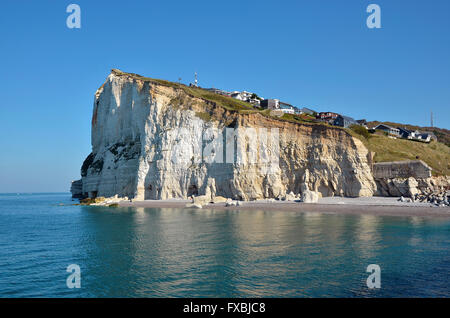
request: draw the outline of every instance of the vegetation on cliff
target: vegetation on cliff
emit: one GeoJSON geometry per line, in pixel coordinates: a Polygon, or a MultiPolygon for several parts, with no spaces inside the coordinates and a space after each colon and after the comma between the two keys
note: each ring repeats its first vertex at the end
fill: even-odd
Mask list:
{"type": "Polygon", "coordinates": [[[126,73],[116,69],[113,69],[112,72],[116,75],[122,75],[131,77],[138,80],[151,82],[165,86],[183,90],[187,94],[191,96],[203,99],[207,101],[213,102],[222,107],[228,110],[243,111],[256,111],[251,104],[229,97],[220,95],[198,87],[190,87],[180,83],[177,83],[164,80],[151,78],[142,76],[134,73],[126,73]]]}
{"type": "Polygon", "coordinates": [[[369,150],[375,153],[374,162],[384,162],[410,160],[420,159],[427,163],[431,167],[433,168],[433,175],[450,175],[450,147],[440,142],[433,141],[430,143],[426,143],[403,139],[395,139],[383,135],[371,134],[367,135],[355,129],[349,129],[348,131],[355,137],[360,139],[369,150]]]}
{"type": "Polygon", "coordinates": [[[380,124],[383,124],[388,125],[394,127],[403,127],[409,130],[413,131],[418,130],[422,132],[425,131],[434,133],[437,138],[438,141],[450,147],[450,130],[436,127],[423,127],[406,124],[387,122],[373,121],[367,123],[368,127],[371,128],[375,127],[380,124]]]}
{"type": "MultiPolygon", "coordinates": [[[[399,139],[393,139],[386,136],[374,135],[368,133],[366,129],[360,126],[347,129],[326,124],[314,122],[313,117],[306,115],[283,114],[279,116],[274,115],[272,111],[255,108],[250,104],[233,98],[217,94],[198,87],[192,87],[179,83],[146,77],[133,73],[126,73],[116,69],[111,70],[115,75],[122,76],[127,76],[137,80],[145,81],[181,90],[189,96],[199,98],[230,111],[238,112],[240,114],[257,114],[277,120],[285,121],[305,125],[318,125],[328,127],[331,129],[340,129],[361,140],[370,151],[375,152],[374,162],[380,162],[410,160],[418,159],[422,160],[433,168],[433,174],[438,175],[450,175],[450,131],[443,129],[427,127],[426,128],[408,125],[385,122],[385,124],[404,127],[408,129],[413,129],[426,130],[434,133],[437,137],[439,142],[432,142],[429,144],[399,139]]],[[[205,121],[209,121],[213,119],[212,114],[207,112],[196,112],[197,116],[205,121]]],[[[174,106],[183,105],[183,100],[175,98],[173,101],[174,106]]],[[[367,126],[372,127],[381,122],[370,122],[367,126]]]]}
{"type": "Polygon", "coordinates": [[[450,175],[450,148],[447,146],[439,142],[424,143],[401,139],[392,139],[388,137],[375,135],[368,139],[368,149],[376,153],[374,158],[376,162],[408,160],[420,159],[427,163],[433,170],[433,175],[450,175]]]}
{"type": "MultiPolygon", "coordinates": [[[[137,80],[145,81],[181,90],[189,96],[199,98],[230,111],[235,111],[241,114],[246,114],[259,113],[264,116],[283,120],[296,123],[321,125],[330,126],[327,124],[314,122],[312,117],[306,114],[302,115],[285,114],[281,116],[276,116],[272,114],[270,110],[264,109],[259,109],[246,102],[238,100],[234,98],[225,96],[197,87],[186,86],[186,85],[165,80],[157,79],[146,77],[133,73],[129,73],[123,72],[117,69],[113,69],[112,71],[115,75],[122,76],[127,76],[137,80]]],[[[203,112],[199,112],[195,114],[201,118],[208,121],[212,118],[203,112]]],[[[181,104],[183,101],[176,98],[172,101],[176,105],[181,104]]],[[[333,128],[341,129],[338,126],[333,128]]]]}

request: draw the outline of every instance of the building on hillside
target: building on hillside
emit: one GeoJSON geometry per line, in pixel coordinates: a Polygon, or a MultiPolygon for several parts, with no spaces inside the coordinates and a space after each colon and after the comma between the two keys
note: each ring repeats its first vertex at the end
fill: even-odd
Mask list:
{"type": "Polygon", "coordinates": [[[392,135],[394,135],[402,138],[405,139],[424,142],[429,142],[432,140],[437,140],[436,136],[432,133],[428,132],[421,132],[417,130],[410,130],[404,127],[400,127],[394,128],[387,125],[381,124],[376,127],[375,126],[375,130],[382,130],[392,135]]]}
{"type": "Polygon", "coordinates": [[[212,88],[206,88],[204,89],[214,93],[225,96],[231,97],[231,93],[220,89],[212,88]]]}
{"type": "Polygon", "coordinates": [[[330,124],[333,124],[334,120],[339,116],[339,114],[332,112],[321,112],[317,114],[317,119],[322,120],[320,121],[326,122],[330,124]]]}
{"type": "Polygon", "coordinates": [[[392,127],[384,124],[380,124],[374,128],[374,130],[378,130],[383,131],[391,135],[398,136],[400,136],[400,130],[397,128],[392,127]]]}
{"type": "Polygon", "coordinates": [[[437,140],[437,136],[432,132],[422,132],[422,134],[426,134],[430,136],[430,140],[438,141],[437,140]]]}
{"type": "Polygon", "coordinates": [[[233,98],[243,101],[244,101],[244,96],[241,92],[237,91],[233,91],[235,92],[231,92],[230,96],[233,98]]]}
{"type": "Polygon", "coordinates": [[[359,119],[361,120],[356,120],[357,124],[366,128],[367,130],[368,128],[366,119],[359,119]]]}
{"type": "Polygon", "coordinates": [[[417,135],[416,136],[416,140],[428,143],[431,142],[432,138],[431,140],[431,135],[427,133],[421,133],[417,135]]]}
{"type": "Polygon", "coordinates": [[[339,114],[332,112],[322,112],[318,113],[318,119],[325,120],[336,119],[339,115],[339,114]]]}
{"type": "Polygon", "coordinates": [[[352,125],[358,124],[357,123],[353,118],[346,116],[340,115],[339,114],[333,122],[333,125],[342,127],[347,128],[352,125]]]}
{"type": "Polygon", "coordinates": [[[235,91],[231,93],[231,97],[232,97],[239,100],[246,101],[250,100],[254,94],[250,92],[245,91],[239,92],[240,91],[235,91]]]}
{"type": "Polygon", "coordinates": [[[231,93],[229,93],[231,97],[239,100],[247,102],[251,104],[255,107],[259,107],[261,102],[261,98],[260,98],[255,94],[251,92],[244,91],[240,92],[239,91],[235,91],[231,93]]]}
{"type": "Polygon", "coordinates": [[[399,127],[396,128],[399,130],[399,134],[401,138],[408,139],[414,139],[418,137],[416,136],[420,134],[420,132],[416,130],[416,131],[409,130],[405,128],[399,127]]]}
{"type": "Polygon", "coordinates": [[[253,97],[255,96],[253,94],[252,97],[251,97],[246,101],[251,104],[255,107],[260,107],[261,101],[261,99],[257,97],[253,97]]]}
{"type": "Polygon", "coordinates": [[[303,114],[302,110],[294,106],[294,112],[296,115],[300,115],[303,114]]]}
{"type": "Polygon", "coordinates": [[[305,114],[308,114],[313,116],[318,113],[314,110],[304,107],[300,109],[301,112],[305,114]]]}
{"type": "Polygon", "coordinates": [[[291,114],[295,114],[295,110],[293,105],[283,102],[280,101],[279,104],[279,109],[284,113],[291,114]]]}
{"type": "Polygon", "coordinates": [[[255,93],[244,91],[242,91],[241,93],[241,97],[242,96],[244,101],[249,101],[252,97],[254,94],[255,93]]]}
{"type": "Polygon", "coordinates": [[[260,105],[262,108],[269,109],[273,110],[281,108],[280,107],[280,103],[278,99],[265,99],[261,101],[260,105]]]}
{"type": "Polygon", "coordinates": [[[414,132],[411,131],[405,128],[397,127],[398,131],[399,129],[399,134],[401,138],[408,139],[412,139],[413,137],[414,132]]]}

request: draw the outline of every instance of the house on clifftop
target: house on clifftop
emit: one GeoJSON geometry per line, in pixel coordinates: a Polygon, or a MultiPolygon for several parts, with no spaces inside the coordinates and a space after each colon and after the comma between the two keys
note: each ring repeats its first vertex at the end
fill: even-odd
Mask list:
{"type": "Polygon", "coordinates": [[[399,138],[400,134],[400,130],[397,128],[392,127],[384,124],[380,124],[373,129],[375,130],[380,130],[385,132],[391,135],[398,136],[399,138]]]}
{"type": "Polygon", "coordinates": [[[338,115],[334,121],[333,120],[333,125],[342,127],[347,128],[352,125],[353,125],[357,124],[356,120],[350,117],[341,115],[338,115]]]}

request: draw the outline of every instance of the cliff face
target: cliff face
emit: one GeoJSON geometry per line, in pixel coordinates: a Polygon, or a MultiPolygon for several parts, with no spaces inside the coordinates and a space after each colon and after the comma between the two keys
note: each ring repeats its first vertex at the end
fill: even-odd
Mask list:
{"type": "Polygon", "coordinates": [[[321,192],[323,196],[339,195],[352,196],[372,196],[376,187],[367,162],[367,150],[362,143],[341,129],[317,125],[298,124],[278,119],[253,111],[233,111],[191,94],[185,89],[159,81],[144,79],[114,70],[95,95],[92,123],[92,152],[82,165],[82,191],[84,196],[126,196],[138,199],[155,199],[186,198],[191,195],[200,195],[210,191],[214,195],[244,200],[278,197],[290,192],[299,193],[307,189],[321,192]],[[223,163],[219,162],[223,154],[223,163]],[[210,162],[214,156],[216,161],[210,162]]]}

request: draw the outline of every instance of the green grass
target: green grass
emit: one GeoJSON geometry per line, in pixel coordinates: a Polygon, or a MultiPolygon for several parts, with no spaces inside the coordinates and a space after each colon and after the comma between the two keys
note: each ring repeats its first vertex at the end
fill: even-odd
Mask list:
{"type": "Polygon", "coordinates": [[[195,87],[190,87],[183,84],[168,81],[164,80],[151,78],[132,73],[126,73],[116,69],[111,70],[117,75],[129,76],[138,80],[151,82],[165,86],[183,90],[187,94],[191,96],[206,100],[214,103],[228,110],[254,112],[259,112],[251,104],[229,97],[213,93],[207,90],[201,88],[195,87]]]}
{"type": "Polygon", "coordinates": [[[301,114],[303,115],[289,114],[283,114],[280,118],[291,122],[302,123],[308,123],[319,124],[329,126],[325,123],[323,123],[321,122],[319,123],[315,122],[314,118],[312,116],[301,114]]]}
{"type": "MultiPolygon", "coordinates": [[[[306,115],[300,115],[284,114],[282,117],[272,116],[270,110],[264,109],[259,109],[246,102],[242,101],[226,96],[220,95],[198,87],[190,87],[180,83],[177,83],[164,80],[146,77],[133,73],[126,73],[116,69],[111,70],[117,75],[128,76],[138,80],[151,82],[168,87],[170,87],[184,91],[187,95],[201,99],[213,103],[218,106],[230,111],[235,111],[241,114],[247,114],[258,113],[267,117],[284,120],[296,123],[307,124],[319,124],[328,126],[327,124],[315,122],[313,117],[306,115]]],[[[176,108],[184,102],[178,98],[176,97],[171,101],[176,108]]],[[[207,117],[203,112],[201,115],[197,114],[197,116],[203,119],[207,117]]],[[[206,119],[211,120],[211,116],[206,119]]]]}
{"type": "MultiPolygon", "coordinates": [[[[417,156],[433,168],[434,175],[450,175],[450,148],[442,143],[434,142],[428,144],[406,140],[398,139],[392,139],[385,136],[373,135],[371,134],[368,138],[363,132],[332,126],[336,129],[343,129],[349,134],[361,140],[370,151],[375,152],[375,162],[414,160],[417,156]]],[[[305,115],[284,114],[280,117],[272,115],[270,110],[254,108],[251,104],[229,97],[216,94],[201,88],[189,87],[183,84],[168,81],[164,80],[145,77],[132,73],[126,73],[119,70],[112,70],[117,75],[121,75],[130,76],[138,80],[147,81],[184,91],[187,95],[205,100],[230,111],[235,111],[241,114],[245,114],[258,113],[266,117],[290,122],[299,124],[331,126],[325,123],[319,122],[315,122],[313,117],[305,115]]],[[[196,116],[206,121],[210,121],[212,118],[211,114],[206,112],[196,112],[196,116]]],[[[179,106],[183,104],[184,100],[175,98],[173,102],[175,106],[179,106]]]]}
{"type": "Polygon", "coordinates": [[[375,152],[374,162],[404,161],[405,160],[416,160],[417,158],[426,162],[429,166],[433,168],[433,175],[450,175],[450,147],[449,147],[442,143],[433,141],[430,143],[426,143],[402,139],[394,139],[380,135],[371,134],[369,138],[366,138],[349,129],[347,131],[355,137],[361,140],[370,151],[375,152]]]}
{"type": "Polygon", "coordinates": [[[370,137],[370,135],[367,129],[364,127],[360,125],[351,125],[349,128],[354,132],[360,135],[366,139],[369,139],[370,137]]]}
{"type": "Polygon", "coordinates": [[[211,121],[211,115],[209,113],[205,112],[196,112],[196,116],[203,120],[203,121],[207,122],[211,121]]]}

